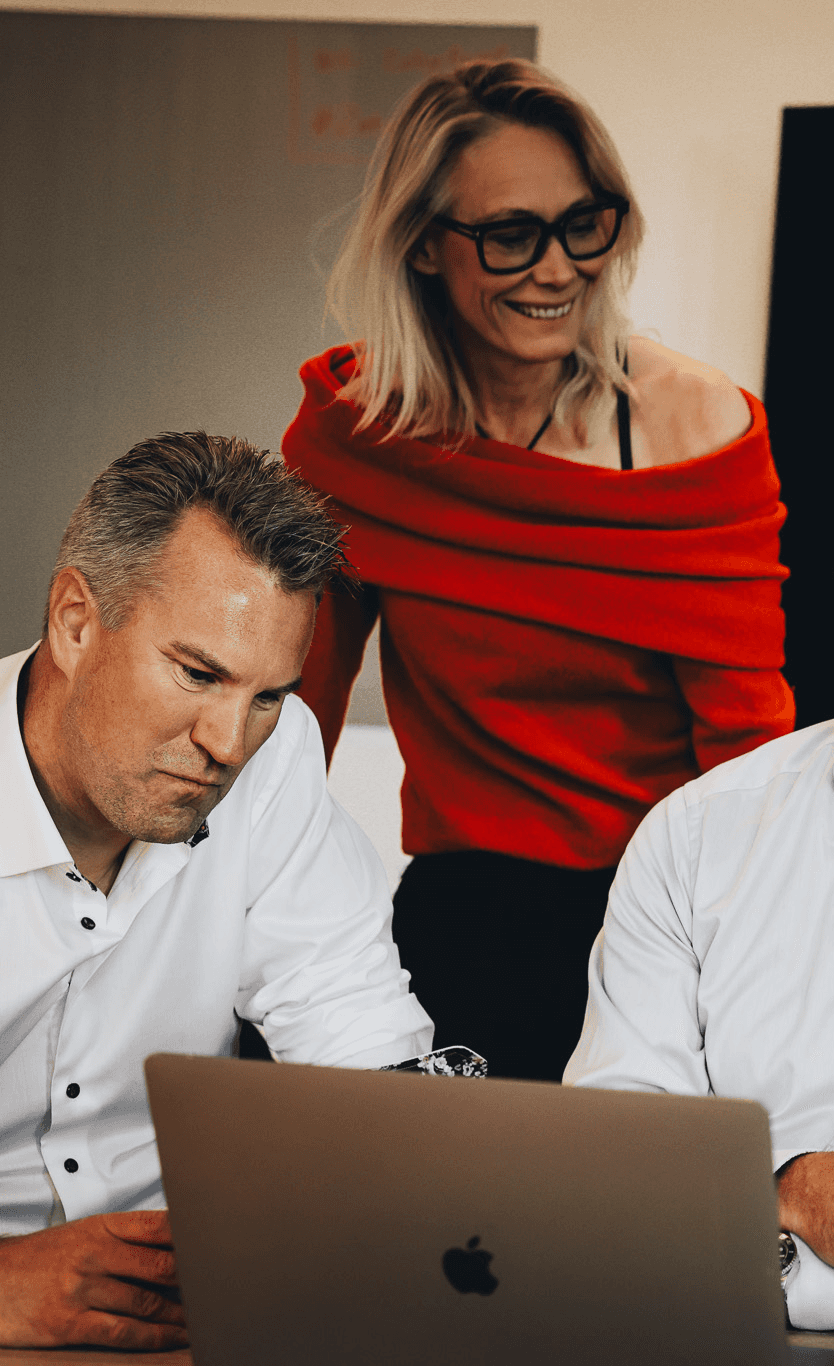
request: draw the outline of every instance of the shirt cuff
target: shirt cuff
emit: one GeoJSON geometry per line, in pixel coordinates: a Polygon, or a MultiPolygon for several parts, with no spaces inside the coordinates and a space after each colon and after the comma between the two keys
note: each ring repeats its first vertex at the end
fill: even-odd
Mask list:
{"type": "MultiPolygon", "coordinates": [[[[346,1057],[338,1062],[340,1067],[363,1069],[377,1069],[401,1062],[416,1056],[421,1056],[431,1050],[433,1039],[433,1025],[429,1024],[413,1033],[400,1036],[389,1042],[381,1043],[346,1057]]],[[[266,1042],[266,1034],[263,1026],[256,1024],[254,1026],[266,1042]]],[[[270,1048],[270,1052],[274,1061],[281,1062],[285,1060],[270,1048]]]]}
{"type": "Polygon", "coordinates": [[[797,1248],[799,1265],[795,1273],[790,1277],[787,1287],[787,1306],[791,1325],[794,1329],[820,1331],[834,1329],[834,1268],[821,1260],[796,1234],[792,1235],[797,1248]]]}
{"type": "Polygon", "coordinates": [[[342,1062],[339,1066],[361,1069],[379,1069],[430,1052],[432,1044],[433,1029],[427,1029],[407,1036],[403,1036],[392,1044],[379,1045],[354,1055],[342,1062]]]}

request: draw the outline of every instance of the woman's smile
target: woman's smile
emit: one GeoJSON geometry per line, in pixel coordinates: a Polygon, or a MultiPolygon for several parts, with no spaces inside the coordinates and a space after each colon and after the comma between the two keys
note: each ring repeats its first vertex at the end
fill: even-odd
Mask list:
{"type": "Polygon", "coordinates": [[[563,304],[536,304],[507,299],[503,301],[505,305],[522,316],[531,319],[553,320],[567,316],[571,309],[574,300],[569,300],[563,304]]]}

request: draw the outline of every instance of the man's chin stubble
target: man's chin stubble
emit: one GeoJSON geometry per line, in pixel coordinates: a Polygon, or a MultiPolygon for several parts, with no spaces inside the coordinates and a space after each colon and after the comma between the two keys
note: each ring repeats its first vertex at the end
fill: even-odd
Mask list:
{"type": "Polygon", "coordinates": [[[199,829],[218,803],[217,789],[210,789],[212,800],[200,800],[199,806],[188,804],[177,804],[157,809],[140,807],[131,811],[126,803],[119,808],[115,802],[107,814],[112,824],[131,839],[151,844],[173,844],[189,840],[199,829]]]}
{"type": "Polygon", "coordinates": [[[132,839],[147,843],[170,844],[187,841],[200,829],[206,817],[196,812],[189,812],[190,820],[186,821],[182,812],[177,817],[157,818],[124,833],[129,833],[132,839]]]}

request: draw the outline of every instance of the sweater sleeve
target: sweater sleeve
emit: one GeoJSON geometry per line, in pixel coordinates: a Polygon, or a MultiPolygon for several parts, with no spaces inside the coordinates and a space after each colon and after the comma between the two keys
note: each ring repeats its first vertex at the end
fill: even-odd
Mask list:
{"type": "Polygon", "coordinates": [[[795,707],[793,693],[780,671],[773,669],[746,669],[725,667],[677,657],[674,661],[675,677],[692,715],[692,742],[698,768],[702,772],[791,731],[795,721],[795,707]]]}
{"type": "Polygon", "coordinates": [[[354,593],[344,589],[325,593],[318,610],[313,641],[304,666],[300,695],[315,714],[321,730],[328,767],[343,726],[353,685],[360,670],[366,644],[379,612],[377,589],[364,586],[354,593]]]}

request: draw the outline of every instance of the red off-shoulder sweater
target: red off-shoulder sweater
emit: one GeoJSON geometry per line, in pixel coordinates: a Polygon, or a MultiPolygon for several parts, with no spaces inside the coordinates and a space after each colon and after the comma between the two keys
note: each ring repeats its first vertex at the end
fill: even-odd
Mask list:
{"type": "Polygon", "coordinates": [[[406,767],[402,791],[403,848],[410,853],[483,848],[573,868],[605,867],[616,862],[640,820],[659,799],[700,772],[793,728],[793,697],[782,676],[784,627],[778,535],[784,517],[762,404],[747,393],[753,424],[740,439],[706,458],[627,472],[588,466],[479,437],[454,453],[422,440],[383,441],[383,426],[354,434],[358,411],[337,396],[350,373],[350,350],[342,346],[308,362],[301,371],[306,397],[284,440],[285,462],[331,499],[331,513],[350,527],[346,545],[364,587],[355,597],[338,591],[324,596],[301,692],[319,718],[329,759],[338,737],[368,635],[381,613],[381,665],[386,707],[406,767]]]}

